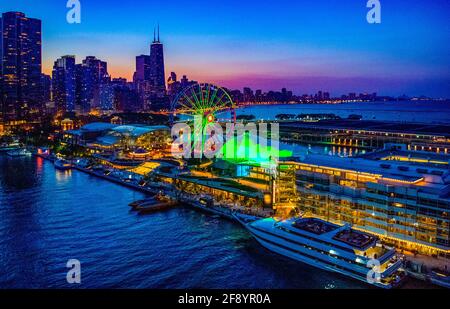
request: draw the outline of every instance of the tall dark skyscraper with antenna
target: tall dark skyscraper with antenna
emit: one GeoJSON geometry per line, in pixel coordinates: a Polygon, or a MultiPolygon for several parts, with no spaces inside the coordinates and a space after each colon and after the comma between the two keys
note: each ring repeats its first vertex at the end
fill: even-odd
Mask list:
{"type": "Polygon", "coordinates": [[[150,78],[157,93],[162,96],[165,94],[166,87],[165,84],[165,77],[164,58],[163,45],[160,40],[159,24],[157,28],[157,34],[154,30],[154,39],[151,45],[150,50],[150,78]]]}

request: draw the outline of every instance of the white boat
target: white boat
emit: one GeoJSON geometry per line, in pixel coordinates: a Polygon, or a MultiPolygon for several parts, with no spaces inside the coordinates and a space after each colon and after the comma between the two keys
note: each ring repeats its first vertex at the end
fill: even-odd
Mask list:
{"type": "Polygon", "coordinates": [[[22,149],[17,149],[8,151],[6,154],[11,157],[18,157],[31,156],[32,154],[31,152],[24,148],[20,148],[22,149]]]}
{"type": "Polygon", "coordinates": [[[61,170],[67,170],[72,168],[72,164],[66,160],[62,159],[56,159],[54,163],[55,168],[61,170]]]}
{"type": "Polygon", "coordinates": [[[382,246],[376,236],[354,230],[348,226],[340,226],[314,218],[293,218],[277,222],[274,218],[267,218],[259,220],[250,220],[248,216],[244,217],[238,214],[234,214],[235,218],[246,227],[258,242],[269,250],[301,262],[326,270],[335,272],[384,288],[391,288],[399,284],[406,275],[402,267],[402,261],[397,257],[395,249],[382,246]]]}
{"type": "Polygon", "coordinates": [[[16,142],[11,142],[13,143],[4,143],[0,144],[0,152],[5,152],[19,149],[21,147],[20,143],[16,142]]]}

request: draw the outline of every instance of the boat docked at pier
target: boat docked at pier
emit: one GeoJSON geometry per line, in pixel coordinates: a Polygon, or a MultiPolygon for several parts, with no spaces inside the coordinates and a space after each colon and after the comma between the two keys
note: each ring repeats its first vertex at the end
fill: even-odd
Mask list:
{"type": "Polygon", "coordinates": [[[6,152],[14,150],[20,149],[21,145],[18,141],[13,141],[15,142],[7,143],[1,143],[0,146],[0,152],[6,152]]]}
{"type": "Polygon", "coordinates": [[[129,203],[129,205],[133,210],[137,210],[135,209],[142,204],[156,200],[153,198],[155,197],[149,197],[151,198],[147,198],[145,199],[139,200],[129,203]]]}
{"type": "Polygon", "coordinates": [[[54,161],[54,165],[56,169],[61,170],[68,170],[72,168],[72,164],[68,161],[63,159],[58,159],[54,161]]]}
{"type": "Polygon", "coordinates": [[[157,211],[164,210],[168,209],[177,205],[177,202],[166,196],[162,195],[156,195],[156,196],[152,198],[146,199],[132,203],[130,203],[130,206],[141,214],[145,214],[150,213],[157,211]]]}
{"type": "Polygon", "coordinates": [[[19,148],[21,149],[16,149],[8,151],[6,152],[7,156],[12,157],[21,157],[30,156],[33,154],[30,151],[25,148],[19,148]]]}
{"type": "Polygon", "coordinates": [[[341,226],[314,218],[293,218],[281,221],[270,218],[256,220],[234,213],[235,218],[244,225],[259,243],[271,251],[322,269],[335,272],[384,288],[391,288],[397,286],[406,275],[402,267],[402,260],[398,258],[395,249],[386,247],[380,244],[378,237],[352,229],[349,225],[341,226]]]}

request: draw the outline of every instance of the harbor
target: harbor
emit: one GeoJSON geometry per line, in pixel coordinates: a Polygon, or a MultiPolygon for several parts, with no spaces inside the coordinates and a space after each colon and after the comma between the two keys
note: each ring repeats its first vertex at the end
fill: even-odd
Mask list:
{"type": "MultiPolygon", "coordinates": [[[[176,186],[158,185],[145,181],[140,175],[115,169],[108,166],[86,166],[86,161],[82,159],[75,160],[71,163],[71,167],[81,172],[110,181],[129,188],[143,192],[152,197],[136,201],[130,203],[131,208],[141,214],[148,214],[174,208],[172,207],[182,205],[210,215],[214,218],[224,218],[239,223],[243,223],[236,216],[240,214],[249,215],[257,219],[267,218],[271,216],[272,212],[262,212],[257,209],[248,208],[240,206],[236,203],[224,204],[216,201],[213,195],[201,194],[190,194],[185,188],[181,191],[176,186]]],[[[446,286],[446,281],[442,280],[446,270],[437,268],[431,271],[424,268],[418,269],[416,265],[424,265],[424,263],[430,265],[426,257],[421,259],[414,252],[415,263],[411,257],[407,262],[403,255],[402,262],[398,259],[396,265],[407,265],[411,268],[407,272],[411,277],[423,281],[432,282],[437,285],[446,286]]],[[[50,156],[37,154],[38,157],[51,160],[50,156]]],[[[165,177],[169,176],[166,170],[165,177]]]]}
{"type": "Polygon", "coordinates": [[[143,192],[75,169],[66,171],[56,170],[51,162],[38,158],[15,158],[13,162],[4,156],[0,156],[1,184],[0,207],[2,240],[0,247],[4,253],[3,264],[10,271],[0,273],[0,281],[3,287],[30,288],[44,286],[51,288],[67,288],[65,263],[72,258],[78,258],[84,265],[83,288],[258,288],[309,287],[326,288],[362,288],[366,286],[340,276],[330,276],[325,272],[282,258],[267,252],[256,243],[240,225],[187,207],[182,207],[142,216],[130,211],[129,203],[150,197],[143,192]],[[23,268],[22,263],[27,261],[29,267],[23,268]],[[309,281],[304,281],[305,276],[309,277],[309,281]]]}
{"type": "MultiPolygon", "coordinates": [[[[36,287],[44,285],[50,288],[67,288],[65,262],[71,258],[79,258],[85,266],[83,287],[119,288],[123,287],[180,288],[192,286],[208,288],[293,288],[365,288],[369,285],[282,257],[260,247],[240,224],[227,220],[220,219],[214,214],[196,210],[187,205],[142,216],[130,211],[129,203],[151,197],[142,191],[77,169],[63,171],[55,169],[50,161],[34,157],[14,158],[16,164],[5,156],[0,156],[2,193],[8,193],[0,195],[2,222],[0,226],[4,236],[0,246],[3,252],[10,252],[3,261],[15,275],[0,275],[2,286],[36,287]],[[11,249],[12,244],[23,250],[22,260],[32,261],[29,268],[18,270],[17,257],[11,249]],[[179,276],[184,272],[191,272],[189,277],[179,276]],[[14,223],[14,234],[5,232],[12,229],[14,223]],[[131,272],[129,264],[136,266],[131,272]],[[14,168],[19,162],[21,167],[14,168]],[[44,258],[46,263],[39,264],[44,258]],[[53,196],[49,200],[44,196],[53,196]]],[[[402,288],[434,288],[427,283],[411,279],[402,288]]]]}
{"type": "MultiPolygon", "coordinates": [[[[167,126],[136,124],[127,125],[99,122],[93,122],[76,129],[70,128],[55,136],[56,142],[65,150],[54,153],[48,148],[37,148],[36,156],[54,162],[55,168],[62,171],[74,169],[147,194],[150,198],[129,203],[133,210],[142,215],[168,210],[181,205],[218,218],[223,218],[240,223],[236,215],[248,215],[262,221],[268,218],[274,218],[273,226],[297,218],[310,218],[363,233],[377,238],[382,246],[393,248],[397,254],[395,264],[402,269],[388,283],[372,282],[374,286],[391,288],[402,285],[395,281],[407,280],[405,275],[441,286],[448,287],[450,257],[447,246],[449,225],[446,211],[430,209],[435,204],[444,210],[448,206],[449,178],[447,146],[449,142],[443,125],[428,125],[424,124],[404,125],[378,121],[363,121],[355,116],[346,120],[326,114],[304,115],[301,121],[280,121],[281,137],[307,136],[302,130],[309,130],[315,135],[329,134],[328,137],[320,137],[320,141],[328,145],[362,150],[342,154],[338,152],[315,152],[309,146],[304,152],[296,153],[282,144],[276,159],[248,156],[260,146],[247,135],[225,158],[180,159],[173,152],[173,141],[167,126]],[[344,134],[343,144],[335,139],[340,134],[344,134]],[[417,147],[418,143],[426,143],[430,147],[417,147]]],[[[331,260],[326,262],[335,266],[322,268],[356,278],[364,278],[363,274],[355,275],[355,269],[340,270],[339,260],[331,260]]],[[[256,234],[251,233],[263,246],[276,253],[281,251],[256,234]]],[[[312,251],[322,241],[319,236],[309,235],[315,244],[306,246],[312,251]]],[[[334,249],[321,248],[329,260],[333,258],[334,249]]],[[[288,254],[284,255],[313,265],[313,261],[288,254]]],[[[290,139],[289,143],[301,146],[306,141],[290,139]]],[[[312,256],[316,253],[302,251],[301,255],[312,256]]],[[[356,247],[347,249],[359,254],[356,247]]],[[[233,137],[225,143],[236,143],[233,137]]],[[[312,143],[318,142],[308,139],[312,143]]]]}
{"type": "MultiPolygon", "coordinates": [[[[87,168],[75,163],[70,163],[70,169],[74,169],[92,176],[94,176],[146,194],[152,197],[147,200],[140,200],[132,202],[129,206],[134,209],[141,204],[154,199],[155,196],[162,196],[170,202],[170,207],[174,207],[176,205],[185,205],[204,212],[231,220],[235,220],[232,214],[236,211],[242,211],[242,209],[237,208],[236,205],[228,205],[228,207],[215,203],[213,199],[205,195],[198,196],[182,192],[176,192],[172,189],[169,190],[157,185],[147,183],[142,181],[139,177],[139,175],[134,175],[134,177],[121,177],[116,174],[111,172],[111,168],[106,168],[98,166],[87,168]]],[[[37,157],[51,162],[55,164],[56,160],[48,155],[36,154],[37,157]]]]}

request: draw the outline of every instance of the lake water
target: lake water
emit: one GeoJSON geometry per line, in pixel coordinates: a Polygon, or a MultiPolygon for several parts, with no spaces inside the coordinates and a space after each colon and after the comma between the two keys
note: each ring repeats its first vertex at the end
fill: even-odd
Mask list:
{"type": "Polygon", "coordinates": [[[407,122],[442,123],[450,123],[450,101],[402,101],[398,102],[365,102],[337,104],[305,104],[283,105],[257,105],[244,107],[237,110],[237,115],[253,115],[258,119],[270,120],[275,118],[276,114],[296,114],[333,113],[340,117],[345,118],[352,114],[362,115],[364,120],[377,120],[407,122]]]}
{"type": "Polygon", "coordinates": [[[259,245],[241,226],[223,219],[219,219],[185,208],[141,216],[129,210],[128,203],[143,197],[141,193],[77,171],[56,171],[51,163],[38,158],[11,158],[0,155],[0,288],[71,288],[66,281],[66,264],[69,259],[78,259],[81,263],[81,288],[365,288],[365,284],[293,261],[270,252],[259,245]]]}

